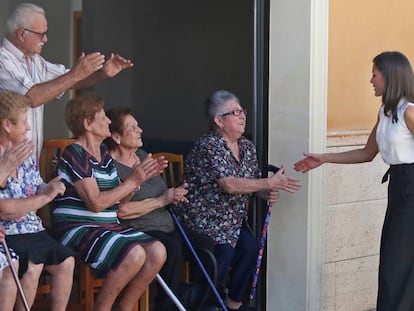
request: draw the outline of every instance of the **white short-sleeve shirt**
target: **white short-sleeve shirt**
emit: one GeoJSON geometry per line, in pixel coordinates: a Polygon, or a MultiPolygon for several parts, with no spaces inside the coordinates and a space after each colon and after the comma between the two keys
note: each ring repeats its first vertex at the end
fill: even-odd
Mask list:
{"type": "MultiPolygon", "coordinates": [[[[64,65],[51,63],[47,61],[39,55],[27,57],[15,46],[7,39],[5,38],[0,46],[0,90],[5,91],[13,91],[25,95],[33,85],[46,82],[54,79],[64,74],[69,70],[64,65]]],[[[31,129],[28,133],[28,138],[32,140],[36,146],[36,152],[35,156],[37,160],[42,147],[43,139],[43,121],[44,111],[43,104],[35,108],[30,108],[28,112],[28,119],[31,129]]],[[[62,93],[59,97],[63,95],[62,93]]]]}
{"type": "Polygon", "coordinates": [[[385,116],[383,109],[383,105],[380,109],[379,114],[379,121],[376,134],[376,140],[378,145],[378,149],[385,163],[392,165],[414,163],[414,137],[410,130],[408,129],[404,118],[404,114],[408,106],[413,106],[414,104],[409,102],[404,98],[402,98],[399,103],[397,109],[398,122],[393,121],[392,116],[385,116]]]}

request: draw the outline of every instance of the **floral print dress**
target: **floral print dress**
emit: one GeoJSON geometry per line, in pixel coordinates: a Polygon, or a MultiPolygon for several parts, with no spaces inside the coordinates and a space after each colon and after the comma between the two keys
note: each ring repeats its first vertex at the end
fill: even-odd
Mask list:
{"type": "Polygon", "coordinates": [[[222,178],[229,177],[252,179],[260,178],[260,173],[257,159],[256,150],[252,142],[243,136],[239,140],[240,157],[239,161],[234,157],[223,137],[215,131],[211,131],[198,140],[187,158],[184,176],[185,181],[189,184],[188,195],[189,203],[180,204],[181,213],[184,220],[189,228],[210,237],[219,244],[230,244],[234,247],[237,242],[243,222],[247,218],[248,205],[251,194],[230,194],[225,192],[216,181],[222,178]]]}

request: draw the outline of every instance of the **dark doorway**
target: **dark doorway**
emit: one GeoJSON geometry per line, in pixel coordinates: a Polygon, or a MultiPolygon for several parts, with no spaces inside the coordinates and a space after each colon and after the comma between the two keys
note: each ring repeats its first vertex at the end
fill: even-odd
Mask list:
{"type": "MultiPolygon", "coordinates": [[[[143,128],[145,137],[157,139],[179,141],[194,141],[206,131],[207,127],[204,117],[203,102],[208,95],[217,89],[226,89],[236,94],[240,99],[243,106],[249,111],[249,120],[253,112],[253,4],[251,0],[220,0],[198,1],[183,0],[175,1],[160,0],[122,1],[122,5],[116,1],[88,0],[83,3],[83,47],[86,52],[99,51],[107,54],[115,52],[133,60],[135,68],[111,81],[100,85],[94,89],[106,99],[106,107],[125,105],[132,108],[143,128]]],[[[252,122],[248,122],[247,134],[252,135],[252,122]]]]}
{"type": "MultiPolygon", "coordinates": [[[[268,36],[268,24],[269,0],[213,0],[203,1],[181,0],[89,0],[83,1],[82,24],[82,50],[86,52],[99,51],[108,55],[113,52],[118,53],[134,61],[134,68],[123,73],[117,77],[97,86],[92,90],[104,97],[106,108],[122,105],[131,107],[144,131],[144,148],[151,152],[166,151],[186,154],[194,141],[207,131],[207,125],[204,115],[203,103],[206,97],[214,91],[220,89],[226,89],[236,94],[248,112],[248,122],[246,133],[256,144],[262,169],[266,167],[267,152],[268,36]]],[[[263,207],[261,202],[254,202],[253,228],[260,237],[263,207]]],[[[265,310],[265,279],[261,277],[255,303],[259,310],[265,310]]],[[[263,259],[261,276],[265,275],[265,258],[263,259]]]]}

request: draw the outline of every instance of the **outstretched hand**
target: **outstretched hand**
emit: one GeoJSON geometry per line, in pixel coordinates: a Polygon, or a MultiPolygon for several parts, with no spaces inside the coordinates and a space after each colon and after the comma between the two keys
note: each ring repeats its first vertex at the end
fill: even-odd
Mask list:
{"type": "Polygon", "coordinates": [[[299,172],[305,173],[314,168],[318,167],[324,163],[320,154],[304,153],[305,158],[299,161],[294,164],[294,169],[299,172]]]}
{"type": "Polygon", "coordinates": [[[281,165],[280,169],[272,176],[268,178],[271,183],[271,187],[272,189],[276,189],[283,190],[288,192],[293,193],[297,191],[301,188],[300,181],[296,178],[284,175],[285,169],[284,165],[281,165]]]}
{"type": "Polygon", "coordinates": [[[106,77],[110,78],[115,76],[123,70],[126,69],[133,67],[133,63],[129,60],[117,54],[112,53],[110,56],[103,65],[103,66],[102,70],[106,77]]]}

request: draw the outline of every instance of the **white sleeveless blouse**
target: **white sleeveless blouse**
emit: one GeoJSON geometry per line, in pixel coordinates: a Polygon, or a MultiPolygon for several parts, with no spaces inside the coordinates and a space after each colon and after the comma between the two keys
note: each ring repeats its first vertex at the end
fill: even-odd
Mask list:
{"type": "Polygon", "coordinates": [[[405,122],[404,115],[405,111],[409,105],[413,106],[414,104],[409,102],[403,97],[398,104],[397,112],[398,122],[392,122],[392,117],[387,117],[384,113],[382,105],[379,112],[379,121],[376,134],[376,139],[379,151],[385,163],[390,165],[403,164],[409,164],[414,163],[414,136],[407,127],[405,122]]]}

